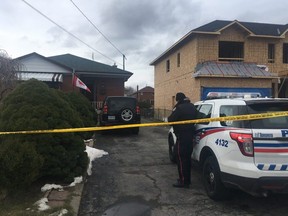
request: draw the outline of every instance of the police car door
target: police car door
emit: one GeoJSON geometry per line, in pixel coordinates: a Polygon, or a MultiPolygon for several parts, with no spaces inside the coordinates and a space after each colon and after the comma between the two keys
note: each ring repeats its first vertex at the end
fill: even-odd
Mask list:
{"type": "MultiPolygon", "coordinates": [[[[207,138],[207,137],[203,135],[206,133],[207,128],[211,127],[211,122],[205,122],[201,123],[195,124],[195,140],[193,149],[192,158],[196,160],[199,160],[201,149],[205,146],[207,138]]],[[[207,102],[207,103],[200,104],[196,104],[197,109],[198,111],[197,115],[197,119],[211,118],[212,111],[213,109],[214,104],[212,101],[211,103],[207,102]]]]}

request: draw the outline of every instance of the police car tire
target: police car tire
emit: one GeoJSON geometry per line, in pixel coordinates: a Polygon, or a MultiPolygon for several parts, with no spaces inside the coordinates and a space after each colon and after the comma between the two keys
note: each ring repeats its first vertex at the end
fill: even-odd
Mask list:
{"type": "Polygon", "coordinates": [[[204,186],[207,194],[210,198],[216,201],[220,200],[224,200],[228,198],[229,196],[229,191],[223,184],[221,180],[220,173],[220,169],[217,160],[214,156],[209,156],[204,162],[202,174],[204,186]]]}

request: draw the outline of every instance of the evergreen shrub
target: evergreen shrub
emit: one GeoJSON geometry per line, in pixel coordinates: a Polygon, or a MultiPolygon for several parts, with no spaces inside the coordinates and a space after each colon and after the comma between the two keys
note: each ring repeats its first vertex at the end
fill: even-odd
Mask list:
{"type": "MultiPolygon", "coordinates": [[[[80,116],[81,119],[84,127],[95,127],[97,124],[97,116],[96,112],[93,108],[90,101],[82,94],[78,92],[73,92],[65,93],[61,91],[57,91],[59,95],[69,103],[73,108],[73,109],[77,111],[80,116]]],[[[86,132],[84,133],[80,133],[81,136],[85,139],[89,139],[93,136],[93,132],[86,132]]]]}
{"type": "MultiPolygon", "coordinates": [[[[81,175],[85,172],[88,162],[87,154],[85,151],[85,145],[81,137],[76,133],[50,133],[46,134],[29,134],[7,135],[0,136],[0,187],[15,187],[21,182],[20,186],[24,187],[41,178],[63,181],[68,183],[72,181],[74,177],[81,175]]],[[[4,100],[0,107],[0,131],[11,131],[34,130],[55,129],[81,127],[85,126],[78,112],[54,90],[49,88],[45,83],[32,79],[21,84],[4,100]]]]}

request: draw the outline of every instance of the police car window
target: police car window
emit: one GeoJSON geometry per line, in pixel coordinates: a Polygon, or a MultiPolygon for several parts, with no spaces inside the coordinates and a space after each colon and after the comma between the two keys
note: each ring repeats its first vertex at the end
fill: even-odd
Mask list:
{"type": "MultiPolygon", "coordinates": [[[[220,111],[219,116],[221,117],[234,116],[239,115],[243,115],[247,114],[247,110],[245,106],[233,105],[224,105],[220,107],[220,111]]],[[[244,128],[246,125],[245,121],[233,121],[230,120],[226,121],[222,121],[219,123],[223,126],[236,127],[240,128],[244,128]]]]}
{"type": "MultiPolygon", "coordinates": [[[[252,128],[259,129],[280,129],[287,128],[288,123],[288,119],[287,115],[282,117],[269,118],[256,120],[251,121],[251,124],[252,128]]],[[[262,104],[250,105],[249,108],[249,114],[265,113],[283,111],[288,111],[288,103],[273,103],[269,104],[262,104]]]]}
{"type": "MultiPolygon", "coordinates": [[[[207,118],[211,118],[212,105],[210,104],[204,104],[200,106],[198,110],[197,117],[198,119],[207,118]]],[[[205,123],[207,122],[203,123],[200,124],[209,124],[209,122],[205,123]]]]}

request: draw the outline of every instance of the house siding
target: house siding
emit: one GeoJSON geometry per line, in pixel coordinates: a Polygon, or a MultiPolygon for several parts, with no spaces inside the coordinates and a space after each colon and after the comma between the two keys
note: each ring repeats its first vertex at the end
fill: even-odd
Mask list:
{"type": "Polygon", "coordinates": [[[64,92],[70,92],[72,91],[76,92],[80,92],[88,98],[94,104],[95,108],[100,108],[102,105],[102,103],[107,96],[123,96],[124,94],[124,83],[123,79],[119,78],[120,79],[114,78],[116,79],[110,78],[103,78],[91,79],[87,77],[83,77],[79,76],[79,77],[87,86],[91,91],[93,93],[87,92],[87,91],[77,87],[71,85],[72,81],[72,76],[67,75],[63,77],[63,82],[61,88],[64,92]]]}
{"type": "Polygon", "coordinates": [[[71,73],[71,71],[67,70],[62,67],[48,61],[40,57],[33,55],[32,55],[28,57],[19,61],[21,64],[23,68],[22,68],[25,73],[25,71],[30,72],[43,72],[56,73],[60,73],[64,74],[71,73]]]}
{"type": "Polygon", "coordinates": [[[65,92],[69,92],[74,91],[80,92],[80,88],[76,87],[73,87],[72,82],[72,74],[67,75],[63,76],[63,82],[61,86],[61,90],[65,92]]]}
{"type": "MultiPolygon", "coordinates": [[[[230,88],[240,87],[243,88],[252,88],[250,87],[257,88],[271,88],[271,80],[267,79],[260,79],[246,78],[240,79],[242,78],[226,78],[225,81],[225,87],[230,88]],[[237,82],[237,86],[236,84],[237,82]]],[[[199,79],[201,88],[202,87],[223,87],[223,78],[214,78],[206,77],[208,78],[203,78],[199,79]]]]}
{"type": "Polygon", "coordinates": [[[173,97],[177,91],[183,91],[189,96],[193,95],[190,89],[194,89],[193,85],[194,81],[192,77],[192,73],[197,63],[197,39],[193,39],[184,46],[177,50],[155,66],[154,80],[155,98],[154,102],[156,107],[160,109],[170,109],[174,106],[175,102],[173,97]],[[166,70],[166,61],[170,59],[170,70],[168,73],[166,70]],[[180,52],[180,67],[177,66],[177,56],[180,52]]]}
{"type": "MultiPolygon", "coordinates": [[[[197,60],[198,60],[193,66],[195,67],[198,61],[199,62],[210,61],[214,61],[218,59],[218,35],[200,35],[195,37],[199,38],[197,40],[197,60]]],[[[194,68],[193,69],[194,71],[194,68]]]]}
{"type": "Polygon", "coordinates": [[[97,97],[96,101],[103,101],[107,95],[112,96],[123,96],[124,94],[124,83],[123,79],[118,79],[104,78],[100,78],[96,80],[95,79],[95,84],[97,97]]]}

